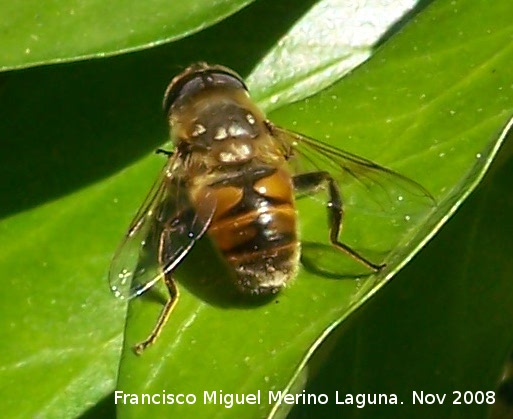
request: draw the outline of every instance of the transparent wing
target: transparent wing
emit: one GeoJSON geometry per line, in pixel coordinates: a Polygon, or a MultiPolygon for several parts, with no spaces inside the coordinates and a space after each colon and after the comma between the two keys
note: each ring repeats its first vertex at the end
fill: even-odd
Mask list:
{"type": "MultiPolygon", "coordinates": [[[[290,168],[296,174],[320,171],[328,172],[338,185],[342,199],[344,214],[342,221],[343,226],[339,240],[361,255],[374,262],[387,263],[387,255],[413,237],[421,221],[436,204],[431,194],[420,184],[402,175],[368,160],[317,141],[303,135],[285,130],[268,123],[270,133],[280,145],[283,155],[287,157],[290,168]]],[[[298,212],[310,215],[302,219],[302,261],[304,265],[324,275],[343,276],[361,274],[350,262],[347,266],[341,260],[339,250],[326,243],[327,233],[325,229],[319,227],[325,223],[324,211],[316,211],[314,205],[326,207],[328,202],[328,194],[317,194],[315,188],[304,193],[312,199],[298,200],[298,212]]]]}
{"type": "Polygon", "coordinates": [[[296,173],[305,173],[315,171],[328,171],[340,186],[345,205],[355,206],[370,211],[390,213],[401,213],[405,216],[423,210],[427,207],[433,207],[436,203],[432,195],[420,184],[400,174],[366,159],[323,143],[311,138],[275,126],[269,123],[269,128],[274,138],[278,140],[282,147],[285,155],[290,156],[289,161],[292,170],[296,173]]]}
{"type": "Polygon", "coordinates": [[[126,235],[115,254],[110,267],[109,276],[110,287],[115,296],[121,298],[130,298],[140,295],[152,287],[166,274],[172,271],[184,258],[196,242],[206,231],[211,221],[215,208],[215,203],[207,196],[203,201],[200,215],[196,213],[189,200],[187,191],[182,180],[187,168],[183,162],[173,156],[166,165],[131,223],[126,235]]]}

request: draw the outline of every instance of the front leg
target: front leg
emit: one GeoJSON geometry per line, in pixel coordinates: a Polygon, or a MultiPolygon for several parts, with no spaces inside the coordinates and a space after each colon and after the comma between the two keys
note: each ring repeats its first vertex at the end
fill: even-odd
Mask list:
{"type": "Polygon", "coordinates": [[[171,273],[164,275],[164,281],[169,292],[169,298],[164,306],[154,327],[151,332],[145,340],[139,343],[134,346],[134,351],[137,355],[141,355],[147,347],[152,345],[158,338],[177,302],[179,297],[179,293],[171,273]]]}

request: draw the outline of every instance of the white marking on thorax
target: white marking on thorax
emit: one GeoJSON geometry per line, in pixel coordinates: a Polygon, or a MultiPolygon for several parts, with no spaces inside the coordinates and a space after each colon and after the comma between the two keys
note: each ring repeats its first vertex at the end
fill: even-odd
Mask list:
{"type": "Polygon", "coordinates": [[[252,147],[246,143],[242,142],[237,144],[233,143],[229,146],[229,149],[221,151],[218,156],[220,161],[224,163],[233,163],[245,161],[251,158],[253,153],[252,147]]]}
{"type": "Polygon", "coordinates": [[[214,136],[214,139],[217,140],[223,140],[227,138],[228,136],[228,134],[226,128],[223,126],[219,127],[218,127],[214,136]]]}
{"type": "Polygon", "coordinates": [[[243,136],[247,134],[247,130],[242,126],[237,123],[233,122],[228,128],[228,131],[229,135],[233,138],[235,138],[243,136]]]}
{"type": "Polygon", "coordinates": [[[254,125],[256,121],[254,117],[251,113],[247,113],[249,114],[246,114],[246,118],[249,124],[254,125]]]}
{"type": "Polygon", "coordinates": [[[194,128],[191,134],[192,137],[197,137],[202,134],[206,132],[206,129],[204,125],[197,123],[199,124],[195,124],[194,128]]]}

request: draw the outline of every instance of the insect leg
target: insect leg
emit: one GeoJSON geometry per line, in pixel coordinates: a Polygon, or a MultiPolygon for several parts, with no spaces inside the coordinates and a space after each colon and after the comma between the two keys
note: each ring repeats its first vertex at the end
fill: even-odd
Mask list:
{"type": "Polygon", "coordinates": [[[381,270],[386,264],[376,265],[358,253],[346,244],[340,242],[338,239],[342,224],[343,214],[343,208],[342,201],[338,186],[335,181],[328,172],[319,171],[315,172],[300,174],[293,177],[293,181],[296,192],[305,193],[314,193],[327,185],[328,189],[329,199],[327,204],[330,241],[333,246],[347,254],[360,263],[375,271],[381,270]]]}
{"type": "Polygon", "coordinates": [[[139,343],[134,346],[134,351],[137,355],[141,355],[144,350],[155,342],[159,336],[179,298],[179,293],[175,283],[172,277],[172,273],[164,275],[164,280],[169,292],[170,296],[161,312],[157,322],[154,327],[152,331],[147,338],[143,341],[139,343]]]}
{"type": "Polygon", "coordinates": [[[173,156],[174,153],[171,151],[170,151],[163,149],[159,148],[154,152],[157,154],[163,154],[169,157],[173,156]]]}

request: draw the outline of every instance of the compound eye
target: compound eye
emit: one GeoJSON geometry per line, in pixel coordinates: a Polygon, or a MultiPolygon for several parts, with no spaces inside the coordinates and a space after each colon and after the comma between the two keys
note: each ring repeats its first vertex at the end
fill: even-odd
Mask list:
{"type": "Polygon", "coordinates": [[[214,72],[214,71],[208,76],[207,76],[209,83],[213,86],[226,87],[236,89],[241,89],[247,90],[246,86],[240,78],[234,74],[229,73],[220,71],[214,72]]]}
{"type": "Polygon", "coordinates": [[[226,68],[222,67],[208,67],[191,67],[172,81],[165,93],[163,104],[164,111],[168,114],[172,107],[179,103],[187,100],[199,92],[206,89],[211,88],[241,89],[248,90],[242,79],[237,74],[226,68]]]}

